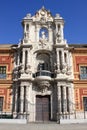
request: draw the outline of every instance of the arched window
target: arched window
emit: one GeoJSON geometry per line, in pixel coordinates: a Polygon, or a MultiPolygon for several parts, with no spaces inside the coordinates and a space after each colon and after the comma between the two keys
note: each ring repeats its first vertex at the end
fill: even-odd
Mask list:
{"type": "Polygon", "coordinates": [[[38,55],[37,56],[37,70],[46,70],[50,71],[50,56],[47,54],[40,54],[38,55]]]}

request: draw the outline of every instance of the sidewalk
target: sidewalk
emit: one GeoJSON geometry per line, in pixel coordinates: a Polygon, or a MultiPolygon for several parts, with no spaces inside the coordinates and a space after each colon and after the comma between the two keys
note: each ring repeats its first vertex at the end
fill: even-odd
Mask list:
{"type": "Polygon", "coordinates": [[[20,124],[22,125],[16,124],[0,124],[0,130],[87,130],[87,124],[75,124],[61,125],[54,123],[50,124],[52,123],[45,124],[47,123],[31,123],[29,124],[20,124]]]}

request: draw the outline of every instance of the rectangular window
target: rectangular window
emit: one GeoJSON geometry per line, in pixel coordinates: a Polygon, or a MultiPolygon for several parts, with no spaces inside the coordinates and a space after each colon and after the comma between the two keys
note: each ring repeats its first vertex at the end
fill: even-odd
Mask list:
{"type": "Polygon", "coordinates": [[[3,97],[0,97],[0,111],[3,111],[3,97]]]}
{"type": "Polygon", "coordinates": [[[5,79],[6,77],[6,66],[0,66],[0,79],[5,79]]]}
{"type": "Polygon", "coordinates": [[[87,97],[83,97],[83,100],[84,110],[87,111],[87,97]]]}
{"type": "Polygon", "coordinates": [[[87,79],[87,66],[81,66],[80,69],[80,79],[87,79]]]}

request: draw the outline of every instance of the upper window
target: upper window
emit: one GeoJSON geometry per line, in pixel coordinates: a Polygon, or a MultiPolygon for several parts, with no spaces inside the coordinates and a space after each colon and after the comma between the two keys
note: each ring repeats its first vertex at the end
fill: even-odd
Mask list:
{"type": "Polygon", "coordinates": [[[6,77],[6,66],[0,66],[0,79],[5,79],[6,77]]]}
{"type": "Polygon", "coordinates": [[[80,69],[80,79],[87,79],[87,66],[81,66],[80,69]]]}

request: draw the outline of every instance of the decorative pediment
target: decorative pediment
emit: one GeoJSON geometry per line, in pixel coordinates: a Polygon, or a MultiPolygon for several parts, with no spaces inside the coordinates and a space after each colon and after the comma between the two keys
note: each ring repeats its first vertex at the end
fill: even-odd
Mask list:
{"type": "Polygon", "coordinates": [[[33,21],[41,21],[39,22],[44,23],[48,21],[53,21],[53,18],[50,11],[46,10],[43,6],[39,11],[36,12],[35,16],[33,16],[33,21]]]}

